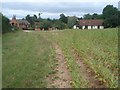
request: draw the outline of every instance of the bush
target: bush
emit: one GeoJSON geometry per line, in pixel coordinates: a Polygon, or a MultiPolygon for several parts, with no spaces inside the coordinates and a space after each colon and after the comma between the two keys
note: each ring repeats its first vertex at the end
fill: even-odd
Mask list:
{"type": "Polygon", "coordinates": [[[11,30],[11,26],[9,22],[9,19],[6,17],[2,15],[4,14],[0,13],[0,15],[2,18],[2,33],[10,32],[11,30]]]}
{"type": "Polygon", "coordinates": [[[43,27],[45,30],[49,30],[47,29],[52,27],[52,23],[51,22],[47,20],[43,20],[40,25],[41,30],[43,27]]]}

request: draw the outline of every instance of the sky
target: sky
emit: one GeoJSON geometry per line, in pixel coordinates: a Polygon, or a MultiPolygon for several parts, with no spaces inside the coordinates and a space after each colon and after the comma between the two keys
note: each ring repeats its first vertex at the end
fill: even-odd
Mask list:
{"type": "Polygon", "coordinates": [[[12,15],[16,15],[16,17],[20,19],[20,18],[24,18],[25,16],[29,14],[30,15],[34,15],[35,13],[38,17],[38,13],[42,13],[41,16],[43,18],[52,18],[50,19],[57,18],[55,19],[59,18],[61,13],[65,14],[67,16],[74,16],[81,17],[85,14],[89,13],[91,14],[96,13],[101,14],[103,9],[106,5],[113,5],[113,6],[118,8],[118,4],[119,0],[5,0],[1,2],[2,6],[1,12],[10,19],[14,16],[12,15]]]}

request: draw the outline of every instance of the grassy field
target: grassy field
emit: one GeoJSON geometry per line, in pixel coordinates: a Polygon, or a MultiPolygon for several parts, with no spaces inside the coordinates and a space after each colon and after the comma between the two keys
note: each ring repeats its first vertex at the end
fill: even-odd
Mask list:
{"type": "Polygon", "coordinates": [[[13,33],[8,33],[4,35],[3,36],[3,47],[2,52],[3,56],[2,63],[3,72],[2,74],[3,84],[2,82],[3,87],[47,87],[48,82],[46,80],[46,76],[52,73],[53,73],[53,69],[55,66],[55,61],[56,63],[54,48],[53,50],[52,45],[53,43],[57,43],[61,48],[64,54],[65,58],[67,62],[67,66],[70,71],[70,73],[72,77],[71,85],[76,88],[78,87],[82,88],[83,87],[90,87],[88,86],[88,82],[84,77],[84,76],[80,71],[80,66],[76,61],[71,50],[74,48],[78,54],[79,54],[83,61],[89,68],[95,72],[97,78],[104,83],[106,87],[115,88],[113,87],[118,87],[118,35],[118,30],[116,29],[106,29],[104,30],[71,30],[49,31],[43,32],[45,31],[29,32],[30,33],[20,31],[13,33]]]}
{"type": "Polygon", "coordinates": [[[17,32],[15,33],[10,33],[3,35],[3,65],[2,63],[3,69],[3,87],[37,87],[46,87],[47,83],[45,80],[45,76],[52,72],[52,66],[54,66],[54,58],[53,54],[54,52],[51,47],[51,43],[44,38],[41,34],[33,33],[17,32]]]}

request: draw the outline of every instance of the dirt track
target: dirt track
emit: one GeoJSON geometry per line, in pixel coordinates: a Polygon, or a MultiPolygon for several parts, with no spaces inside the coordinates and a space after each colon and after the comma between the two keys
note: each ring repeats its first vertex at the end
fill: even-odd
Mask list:
{"type": "Polygon", "coordinates": [[[80,73],[82,73],[83,74],[85,79],[89,82],[88,84],[89,88],[105,88],[105,84],[104,86],[103,82],[99,81],[95,76],[96,76],[94,72],[85,64],[84,63],[83,59],[81,58],[77,51],[73,48],[72,47],[72,52],[74,57],[76,61],[76,64],[77,62],[80,66],[80,73]]]}
{"type": "Polygon", "coordinates": [[[69,70],[67,68],[66,62],[64,58],[64,56],[61,49],[60,48],[57,44],[53,44],[54,50],[55,48],[56,58],[58,62],[57,63],[57,67],[56,65],[55,71],[58,71],[54,74],[56,75],[52,75],[53,77],[50,76],[49,79],[50,81],[53,81],[49,83],[52,83],[47,86],[49,87],[64,88],[71,88],[70,82],[71,80],[71,78],[69,70]],[[51,78],[52,80],[50,80],[51,78]]]}

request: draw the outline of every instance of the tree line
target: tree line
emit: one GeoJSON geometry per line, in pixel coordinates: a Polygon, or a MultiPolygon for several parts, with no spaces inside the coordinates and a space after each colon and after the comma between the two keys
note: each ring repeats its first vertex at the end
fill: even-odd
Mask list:
{"type": "MultiPolygon", "coordinates": [[[[24,18],[22,19],[26,19],[30,24],[30,27],[33,28],[39,27],[40,29],[44,28],[46,30],[49,28],[56,27],[54,28],[63,29],[69,28],[69,29],[73,28],[74,25],[77,24],[78,21],[82,19],[103,19],[104,21],[104,26],[105,28],[114,27],[118,27],[120,24],[120,19],[119,21],[120,16],[120,12],[117,8],[112,5],[108,5],[105,7],[104,8],[102,12],[102,14],[96,14],[98,13],[90,14],[89,13],[84,15],[85,16],[78,18],[80,17],[72,16],[73,17],[69,16],[65,16],[62,12],[62,15],[61,13],[59,19],[49,19],[51,18],[44,19],[40,17],[41,13],[38,14],[38,17],[37,15],[33,15],[33,16],[28,15],[24,18]],[[38,22],[38,25],[35,25],[35,22],[38,22]]],[[[10,31],[11,26],[9,24],[9,19],[0,13],[0,14],[2,17],[2,25],[3,33],[8,32],[6,31],[10,31]]]]}
{"type": "Polygon", "coordinates": [[[0,16],[2,20],[1,19],[2,23],[2,33],[10,32],[12,27],[11,26],[9,22],[9,19],[1,13],[0,12],[0,16]]]}

